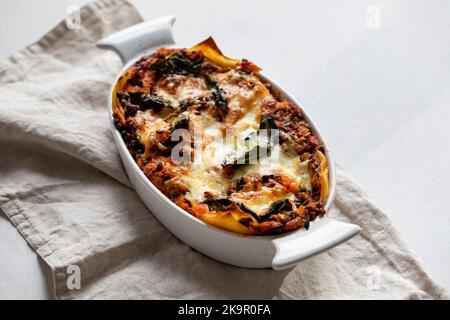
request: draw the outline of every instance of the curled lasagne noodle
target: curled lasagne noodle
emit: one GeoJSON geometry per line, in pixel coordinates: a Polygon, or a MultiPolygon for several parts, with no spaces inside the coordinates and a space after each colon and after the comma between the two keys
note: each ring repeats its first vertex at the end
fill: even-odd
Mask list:
{"type": "Polygon", "coordinates": [[[113,104],[115,125],[120,132],[132,156],[148,178],[162,193],[184,210],[207,223],[226,230],[242,234],[274,234],[300,228],[308,228],[310,221],[325,214],[324,205],[328,196],[328,166],[323,147],[304,118],[301,108],[284,99],[259,77],[260,68],[246,60],[231,59],[223,55],[213,40],[210,38],[189,49],[160,49],[152,55],[142,58],[124,72],[117,82],[113,92],[113,104]]]}

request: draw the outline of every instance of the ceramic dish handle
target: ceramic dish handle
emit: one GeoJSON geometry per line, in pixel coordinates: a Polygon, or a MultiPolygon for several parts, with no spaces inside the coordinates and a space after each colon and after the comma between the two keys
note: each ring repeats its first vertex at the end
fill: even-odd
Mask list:
{"type": "Polygon", "coordinates": [[[305,233],[291,237],[281,238],[274,240],[274,242],[276,249],[276,254],[272,261],[272,268],[278,270],[285,269],[293,266],[303,259],[326,250],[343,242],[358,234],[361,230],[359,226],[353,224],[345,223],[334,220],[328,219],[328,221],[315,232],[311,233],[305,233]]]}
{"type": "Polygon", "coordinates": [[[137,24],[113,34],[102,40],[97,43],[97,47],[104,49],[109,49],[115,51],[120,57],[124,64],[139,56],[146,54],[159,47],[168,46],[175,44],[172,33],[172,26],[175,21],[175,16],[166,16],[157,19],[137,24]]]}

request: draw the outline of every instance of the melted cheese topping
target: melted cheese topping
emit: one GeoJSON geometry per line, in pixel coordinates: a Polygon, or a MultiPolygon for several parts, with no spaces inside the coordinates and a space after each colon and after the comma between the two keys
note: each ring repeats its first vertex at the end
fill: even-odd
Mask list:
{"type": "Polygon", "coordinates": [[[211,95],[205,83],[204,79],[185,76],[183,75],[174,75],[164,79],[157,84],[156,89],[156,94],[168,102],[174,107],[178,107],[182,101],[195,98],[205,97],[211,95]]]}
{"type": "MultiPolygon", "coordinates": [[[[190,114],[191,128],[196,132],[201,131],[195,139],[197,146],[194,162],[190,167],[187,175],[184,179],[190,190],[190,197],[198,201],[205,201],[205,191],[217,197],[226,196],[227,187],[230,181],[252,173],[264,175],[278,174],[290,177],[302,187],[308,190],[312,190],[311,177],[307,161],[302,163],[297,156],[283,152],[278,144],[273,145],[270,156],[261,157],[256,163],[244,165],[238,168],[230,178],[221,175],[221,166],[228,155],[242,152],[244,145],[244,139],[250,135],[258,132],[261,117],[260,112],[262,104],[267,100],[273,98],[264,85],[254,75],[243,75],[233,70],[226,73],[221,73],[214,75],[214,79],[220,88],[225,91],[227,95],[229,111],[225,122],[221,122],[204,113],[200,115],[190,114]],[[223,137],[226,132],[228,138],[223,137]]],[[[294,196],[286,191],[275,196],[270,194],[275,191],[271,188],[259,194],[248,195],[254,202],[247,204],[258,212],[264,209],[274,201],[294,196]]]]}
{"type": "Polygon", "coordinates": [[[190,125],[194,133],[199,135],[195,137],[196,148],[194,162],[190,165],[190,169],[188,175],[184,179],[190,189],[190,195],[193,199],[200,200],[204,200],[204,196],[205,192],[209,192],[217,196],[223,195],[226,191],[227,183],[220,173],[220,167],[225,154],[225,150],[222,142],[223,138],[222,128],[223,124],[206,114],[200,115],[190,114],[190,125]]]}
{"type": "Polygon", "coordinates": [[[185,180],[188,185],[190,189],[190,197],[198,201],[201,201],[205,199],[205,192],[209,192],[217,197],[223,196],[226,189],[226,184],[221,174],[212,168],[205,168],[205,166],[193,164],[190,169],[189,173],[185,180]]]}
{"type": "Polygon", "coordinates": [[[301,186],[307,190],[312,190],[311,175],[309,168],[309,161],[301,162],[299,158],[293,155],[291,155],[281,150],[280,146],[276,144],[273,147],[270,156],[261,158],[255,164],[251,164],[240,167],[234,174],[234,178],[239,178],[249,174],[256,173],[263,175],[278,174],[287,176],[298,182],[301,186]]]}
{"type": "Polygon", "coordinates": [[[149,145],[153,143],[152,138],[156,133],[156,131],[161,130],[169,130],[170,126],[167,122],[162,119],[158,117],[154,116],[150,110],[143,111],[145,112],[139,111],[137,112],[134,118],[137,130],[137,133],[140,138],[140,142],[146,147],[146,151],[149,145]]]}
{"type": "Polygon", "coordinates": [[[231,70],[225,73],[219,73],[212,76],[220,88],[226,92],[229,111],[225,120],[228,126],[234,130],[237,134],[247,129],[252,129],[256,130],[259,126],[260,114],[260,108],[263,102],[274,99],[268,90],[254,74],[244,74],[240,73],[235,70],[231,70]]]}

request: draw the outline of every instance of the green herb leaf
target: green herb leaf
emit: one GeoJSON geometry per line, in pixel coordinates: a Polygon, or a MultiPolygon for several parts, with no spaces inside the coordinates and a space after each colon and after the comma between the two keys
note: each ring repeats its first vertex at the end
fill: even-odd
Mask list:
{"type": "Polygon", "coordinates": [[[130,102],[134,104],[139,105],[141,110],[149,109],[153,109],[157,111],[161,110],[164,106],[165,105],[165,101],[157,96],[153,96],[147,93],[141,92],[128,92],[130,102]]]}
{"type": "Polygon", "coordinates": [[[152,64],[150,68],[154,71],[159,75],[165,77],[171,75],[190,75],[188,74],[198,75],[201,70],[201,65],[204,59],[192,60],[180,53],[175,52],[169,56],[164,59],[161,59],[152,64]]]}
{"type": "Polygon", "coordinates": [[[216,106],[223,111],[226,112],[228,111],[227,99],[226,94],[224,90],[218,87],[217,82],[216,82],[212,79],[210,77],[206,76],[205,78],[205,82],[208,88],[211,92],[214,100],[215,100],[216,106]]]}
{"type": "Polygon", "coordinates": [[[283,200],[279,200],[272,203],[269,208],[267,212],[264,216],[269,216],[277,213],[284,210],[285,211],[291,211],[293,207],[292,208],[292,204],[289,199],[285,199],[283,200]]]}
{"type": "Polygon", "coordinates": [[[230,207],[235,204],[230,200],[226,198],[212,198],[204,201],[203,203],[207,204],[211,212],[212,211],[224,211],[230,208],[230,207]]]}

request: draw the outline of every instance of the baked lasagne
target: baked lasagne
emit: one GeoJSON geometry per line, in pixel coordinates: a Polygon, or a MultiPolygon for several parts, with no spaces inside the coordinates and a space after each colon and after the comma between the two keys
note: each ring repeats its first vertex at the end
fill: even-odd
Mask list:
{"type": "Polygon", "coordinates": [[[260,68],[247,60],[236,60],[224,56],[210,37],[201,43],[189,49],[160,49],[136,62],[118,79],[113,92],[113,110],[115,125],[121,134],[133,158],[149,180],[167,197],[185,211],[207,223],[226,230],[242,234],[258,235],[278,233],[300,228],[308,229],[310,221],[325,214],[324,205],[328,196],[328,166],[323,146],[311,129],[304,117],[300,107],[285,99],[259,75],[260,68]]]}

